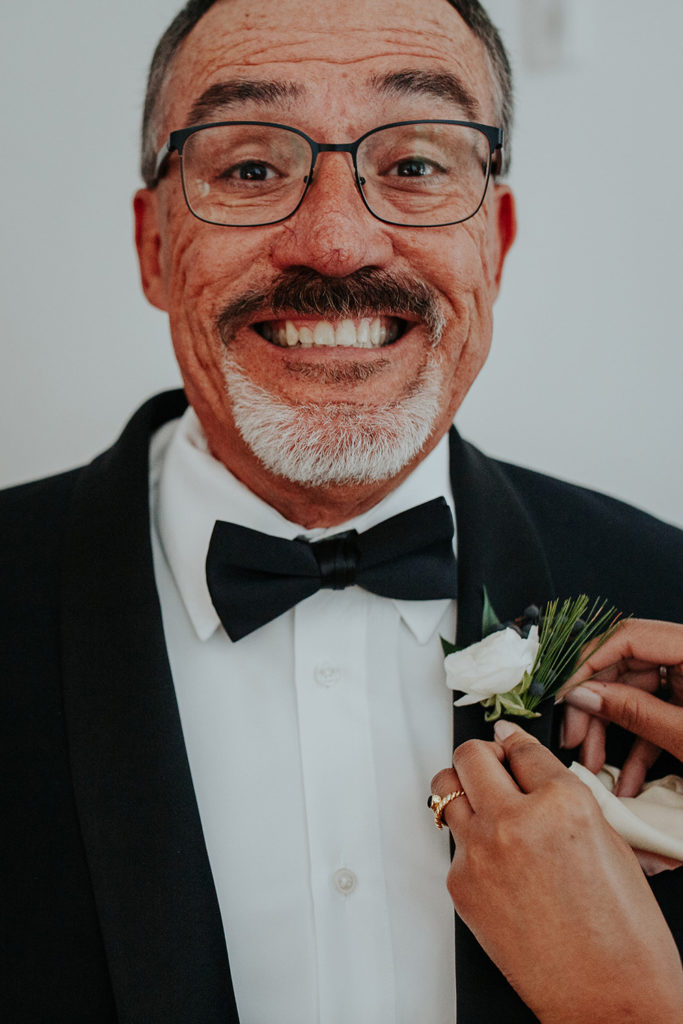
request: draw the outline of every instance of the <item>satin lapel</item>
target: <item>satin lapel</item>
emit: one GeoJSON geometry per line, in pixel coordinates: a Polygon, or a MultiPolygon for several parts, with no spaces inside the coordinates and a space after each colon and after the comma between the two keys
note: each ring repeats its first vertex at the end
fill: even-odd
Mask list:
{"type": "Polygon", "coordinates": [[[180,391],[153,399],[136,414],[115,446],[82,471],[73,503],[64,561],[63,608],[65,703],[76,799],[121,1024],[185,1024],[189,1019],[214,1024],[237,1021],[222,927],[189,770],[164,640],[159,603],[153,574],[148,503],[148,448],[150,435],[161,423],[182,413],[186,403],[180,391]]]}
{"type": "MultiPolygon", "coordinates": [[[[482,587],[486,587],[495,610],[501,620],[511,619],[521,614],[530,603],[541,604],[554,596],[551,574],[539,538],[518,494],[512,488],[500,466],[466,443],[451,430],[451,474],[457,521],[459,583],[457,641],[459,645],[467,645],[481,639],[482,587]]],[[[456,915],[456,960],[458,1019],[466,1024],[488,1024],[492,1021],[520,1024],[536,1020],[480,946],[472,934],[456,915]]],[[[477,705],[454,709],[454,747],[470,738],[492,739],[492,725],[485,722],[482,707],[477,705]]],[[[539,719],[523,721],[524,727],[550,746],[553,715],[548,712],[539,719]]]]}
{"type": "MultiPolygon", "coordinates": [[[[501,620],[513,619],[532,603],[539,605],[554,597],[552,577],[539,536],[524,507],[521,497],[511,486],[500,465],[464,442],[453,429],[451,435],[451,473],[457,520],[459,584],[458,603],[457,643],[464,646],[480,640],[484,587],[486,587],[493,606],[501,620]]],[[[456,744],[472,737],[491,739],[491,725],[485,722],[480,704],[456,709],[454,716],[456,744]]],[[[541,719],[524,721],[524,727],[549,746],[552,715],[545,713],[541,719]]]]}

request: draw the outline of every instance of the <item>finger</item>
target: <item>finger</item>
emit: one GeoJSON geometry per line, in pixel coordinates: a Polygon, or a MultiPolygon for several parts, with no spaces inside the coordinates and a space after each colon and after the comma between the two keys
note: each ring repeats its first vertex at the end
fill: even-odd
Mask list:
{"type": "Polygon", "coordinates": [[[637,739],[633,745],[629,754],[622,768],[614,790],[614,795],[621,797],[635,797],[641,790],[648,771],[656,761],[661,751],[659,747],[647,740],[637,739]]]}
{"type": "Polygon", "coordinates": [[[609,684],[590,682],[572,691],[566,698],[567,703],[614,723],[670,752],[679,759],[683,759],[683,708],[636,688],[617,683],[609,684]]]}
{"type": "Polygon", "coordinates": [[[671,695],[670,699],[672,703],[683,706],[683,665],[673,668],[669,668],[668,675],[668,681],[671,688],[671,695]]]}
{"type": "Polygon", "coordinates": [[[585,737],[581,747],[580,762],[596,775],[605,764],[606,752],[606,727],[603,721],[592,716],[587,728],[585,737]]]}
{"type": "Polygon", "coordinates": [[[561,689],[565,692],[570,688],[589,679],[599,672],[622,661],[632,660],[646,664],[676,666],[683,663],[683,624],[646,620],[632,619],[619,624],[613,635],[599,647],[593,642],[594,649],[580,667],[561,689]]]}
{"type": "MultiPolygon", "coordinates": [[[[472,809],[466,795],[459,796],[449,802],[443,812],[442,819],[446,824],[457,841],[457,834],[461,834],[472,815],[472,809]]],[[[451,793],[463,793],[464,789],[459,778],[453,769],[443,769],[432,779],[431,788],[431,794],[444,797],[451,793]]]]}
{"type": "Polygon", "coordinates": [[[584,740],[591,718],[588,713],[580,710],[579,708],[571,706],[566,706],[565,708],[561,734],[560,745],[562,749],[573,749],[579,746],[584,740]]]}
{"type": "Polygon", "coordinates": [[[636,856],[644,873],[650,877],[656,875],[665,870],[674,870],[683,866],[682,862],[654,853],[633,848],[633,851],[636,856]]]}
{"type": "MultiPolygon", "coordinates": [[[[594,720],[590,714],[572,705],[572,701],[564,700],[564,712],[560,740],[560,748],[571,750],[583,744],[587,737],[590,722],[594,720]]],[[[623,673],[620,681],[629,685],[655,693],[660,687],[661,683],[659,666],[654,667],[648,664],[648,671],[632,672],[628,671],[623,673]]],[[[608,670],[604,670],[590,681],[605,681],[614,682],[618,681],[618,677],[608,678],[613,674],[608,670]]],[[[591,755],[597,746],[598,735],[593,737],[596,746],[591,742],[591,755]]],[[[591,757],[591,770],[596,772],[599,768],[593,768],[593,758],[591,757]]],[[[675,686],[671,685],[674,692],[671,699],[675,701],[675,686]]],[[[581,763],[588,765],[587,761],[581,756],[581,763]]],[[[588,751],[581,752],[585,755],[588,751]]]]}
{"type": "Polygon", "coordinates": [[[500,744],[476,740],[468,740],[455,749],[453,756],[454,769],[468,798],[471,807],[475,814],[483,809],[490,810],[493,804],[519,795],[519,788],[504,766],[505,752],[500,744]]]}
{"type": "Polygon", "coordinates": [[[564,779],[570,774],[558,759],[537,740],[520,727],[506,721],[498,721],[494,728],[496,739],[503,747],[510,770],[523,792],[528,793],[554,779],[564,779]]]}

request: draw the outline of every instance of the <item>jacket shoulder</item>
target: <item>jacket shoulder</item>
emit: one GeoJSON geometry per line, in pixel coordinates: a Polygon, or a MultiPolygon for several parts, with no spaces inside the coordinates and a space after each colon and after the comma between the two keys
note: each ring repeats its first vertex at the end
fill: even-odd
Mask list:
{"type": "Polygon", "coordinates": [[[80,470],[74,469],[57,475],[19,485],[0,491],[0,534],[2,541],[0,548],[0,562],[6,567],[18,558],[26,567],[36,560],[45,558],[46,548],[55,548],[55,538],[61,534],[73,492],[80,470]]]}
{"type": "MultiPolygon", "coordinates": [[[[53,476],[12,487],[0,492],[0,566],[20,562],[26,566],[45,557],[47,551],[56,551],[64,527],[68,518],[73,498],[82,480],[90,479],[97,491],[107,490],[113,500],[119,501],[123,490],[129,481],[130,468],[133,463],[146,474],[146,463],[149,440],[155,430],[168,420],[181,416],[187,404],[183,391],[175,390],[154,396],[140,407],[126,425],[114,445],[99,455],[89,464],[53,476]]],[[[147,479],[145,474],[139,489],[146,501],[147,479]]]]}
{"type": "Polygon", "coordinates": [[[643,511],[610,496],[505,462],[496,462],[497,468],[519,497],[543,543],[556,580],[563,582],[568,592],[585,591],[601,594],[621,607],[624,612],[636,611],[641,616],[656,618],[663,617],[683,619],[683,531],[643,511]],[[637,606],[631,606],[637,593],[637,606]]]}

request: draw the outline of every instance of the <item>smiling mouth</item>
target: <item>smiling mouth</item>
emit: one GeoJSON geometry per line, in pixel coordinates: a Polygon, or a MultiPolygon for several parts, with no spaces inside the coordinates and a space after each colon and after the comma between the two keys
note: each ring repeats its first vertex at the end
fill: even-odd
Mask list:
{"type": "Polygon", "coordinates": [[[392,344],[404,334],[408,326],[407,322],[395,317],[377,316],[372,318],[362,318],[358,320],[346,319],[339,321],[320,320],[300,321],[284,320],[268,321],[252,324],[253,328],[259,335],[272,344],[285,348],[312,348],[316,347],[368,349],[378,349],[392,344]]]}

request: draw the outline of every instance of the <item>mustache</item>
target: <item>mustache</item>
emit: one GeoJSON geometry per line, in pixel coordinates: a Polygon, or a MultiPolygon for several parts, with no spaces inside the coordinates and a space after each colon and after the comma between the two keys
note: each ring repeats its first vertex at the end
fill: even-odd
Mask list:
{"type": "Polygon", "coordinates": [[[444,326],[444,321],[435,292],[423,282],[405,275],[395,274],[372,268],[362,268],[345,277],[337,278],[323,276],[312,270],[302,268],[284,273],[275,278],[268,289],[253,289],[236,298],[219,313],[215,321],[217,332],[224,345],[228,344],[236,330],[245,325],[262,312],[269,318],[286,313],[323,319],[345,319],[371,317],[379,315],[416,317],[427,325],[434,345],[438,345],[444,326]]]}

